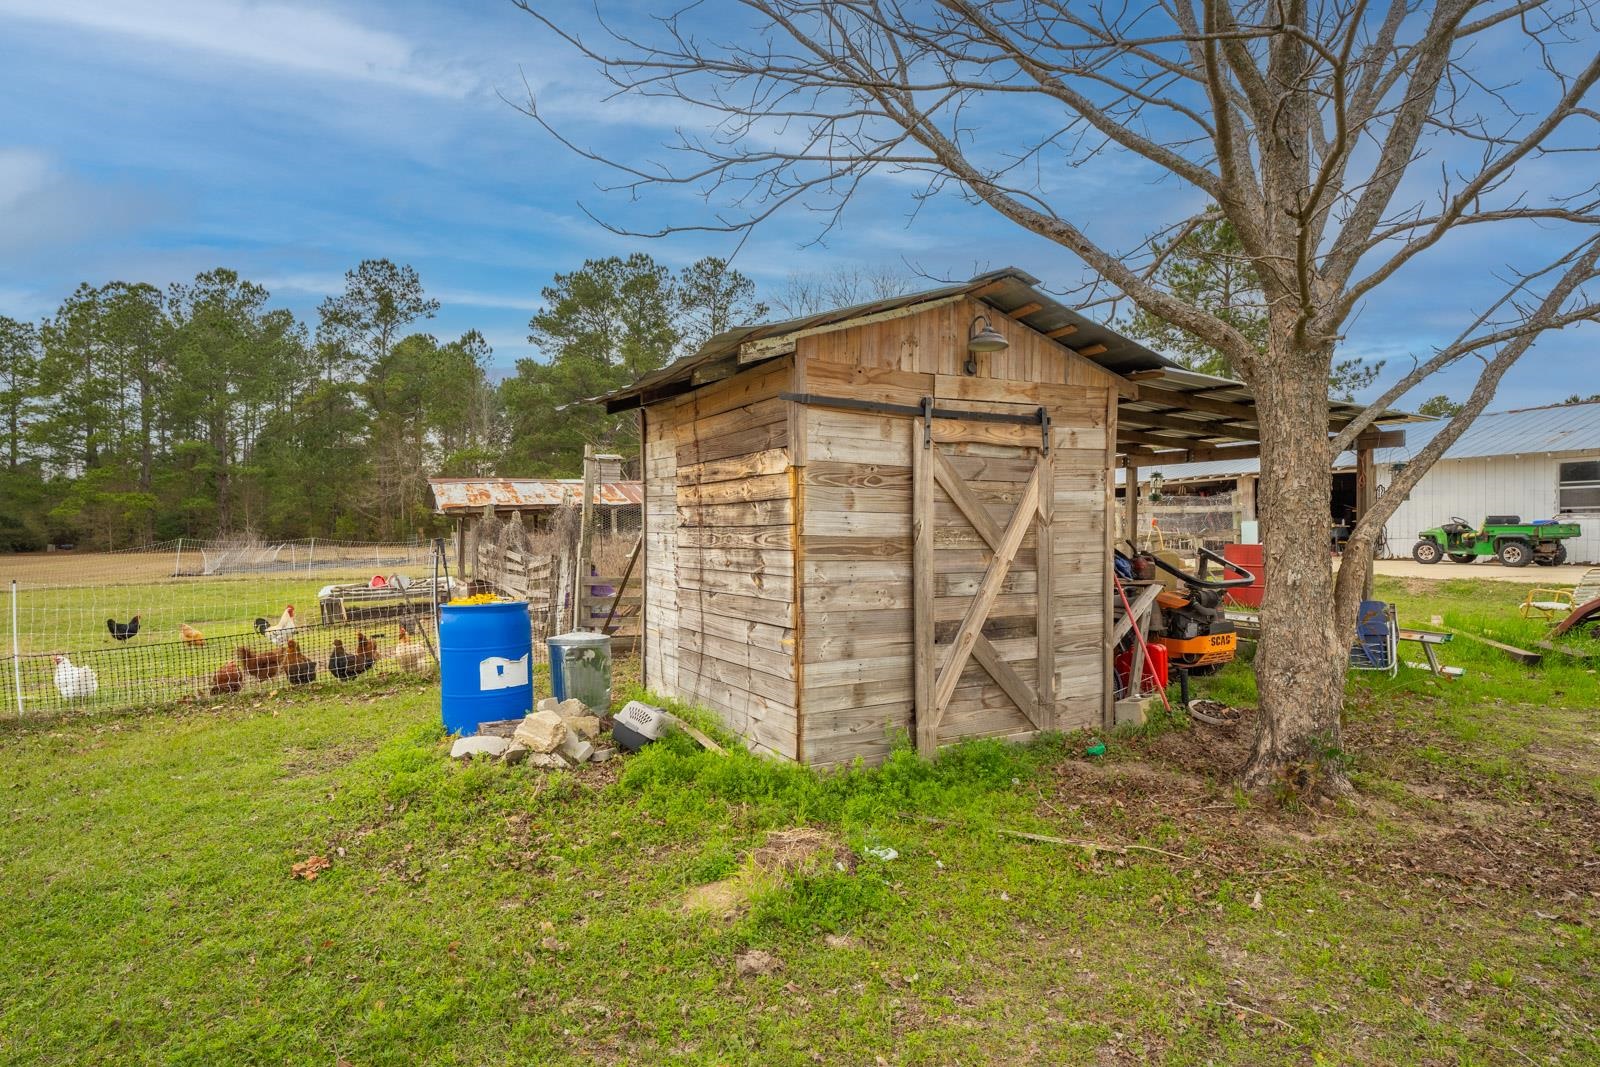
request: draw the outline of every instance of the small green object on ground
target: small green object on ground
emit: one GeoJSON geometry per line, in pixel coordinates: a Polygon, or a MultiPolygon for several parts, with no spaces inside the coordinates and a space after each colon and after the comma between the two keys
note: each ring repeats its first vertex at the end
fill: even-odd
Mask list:
{"type": "Polygon", "coordinates": [[[1100,757],[1105,755],[1107,750],[1105,742],[1097,741],[1085,747],[1084,751],[1084,755],[1088,757],[1100,757]]]}

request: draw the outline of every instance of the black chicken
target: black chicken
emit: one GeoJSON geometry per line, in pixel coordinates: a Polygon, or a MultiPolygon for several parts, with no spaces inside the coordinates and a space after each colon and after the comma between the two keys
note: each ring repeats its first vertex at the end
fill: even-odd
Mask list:
{"type": "Polygon", "coordinates": [[[348,654],[341,639],[334,639],[328,660],[328,671],[341,680],[350,680],[362,673],[356,656],[348,654]]]}
{"type": "Polygon", "coordinates": [[[353,654],[347,651],[341,639],[335,639],[328,660],[328,671],[339,679],[348,681],[372,669],[377,658],[375,643],[366,634],[358,634],[357,651],[353,654]]]}
{"type": "Polygon", "coordinates": [[[106,621],[107,628],[112,638],[119,642],[128,640],[139,632],[140,626],[140,615],[134,615],[126,625],[109,618],[106,621]]]}
{"type": "Polygon", "coordinates": [[[262,617],[258,617],[254,619],[253,626],[255,630],[258,634],[265,634],[270,624],[266,618],[262,617]]]}

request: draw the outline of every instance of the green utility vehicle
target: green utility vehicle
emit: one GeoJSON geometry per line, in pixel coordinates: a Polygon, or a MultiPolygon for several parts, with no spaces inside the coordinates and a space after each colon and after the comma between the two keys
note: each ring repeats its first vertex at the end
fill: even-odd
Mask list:
{"type": "Polygon", "coordinates": [[[1492,555],[1507,567],[1522,567],[1531,562],[1552,567],[1566,562],[1567,554],[1563,540],[1581,536],[1580,524],[1543,520],[1525,524],[1518,515],[1491,515],[1486,518],[1481,529],[1476,530],[1464,519],[1453,516],[1449,523],[1421,532],[1412,552],[1413,559],[1424,564],[1435,564],[1447,557],[1453,562],[1465,564],[1492,555]]]}

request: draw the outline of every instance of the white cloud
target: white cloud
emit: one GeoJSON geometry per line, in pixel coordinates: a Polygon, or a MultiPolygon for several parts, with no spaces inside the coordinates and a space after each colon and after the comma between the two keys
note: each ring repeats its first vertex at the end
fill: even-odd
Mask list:
{"type": "Polygon", "coordinates": [[[49,184],[51,176],[51,161],[47,155],[36,150],[25,148],[0,148],[0,216],[9,215],[29,196],[43,189],[49,184]]]}
{"type": "Polygon", "coordinates": [[[268,67],[351,80],[384,83],[424,93],[460,97],[475,87],[477,79],[425,62],[414,44],[396,34],[366,27],[336,13],[315,7],[247,0],[120,0],[114,3],[64,3],[59,0],[0,0],[0,15],[134,38],[268,67]]]}
{"type": "Polygon", "coordinates": [[[8,256],[61,251],[89,238],[104,238],[142,226],[165,211],[164,204],[136,186],[89,182],[62,172],[57,159],[45,152],[22,146],[0,146],[0,253],[8,256]]]}

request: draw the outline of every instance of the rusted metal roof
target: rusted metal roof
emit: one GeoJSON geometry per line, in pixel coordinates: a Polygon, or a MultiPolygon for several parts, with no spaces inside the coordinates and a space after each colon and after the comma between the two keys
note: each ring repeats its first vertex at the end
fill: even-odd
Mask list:
{"type": "Polygon", "coordinates": [[[1172,361],[1058,302],[1054,297],[1038,288],[1039,280],[1017,268],[1010,267],[982,274],[965,282],[781,321],[736,327],[711,338],[696,352],[648,374],[626,388],[597,398],[612,412],[638,407],[641,402],[693,388],[696,370],[739,351],[743,344],[813,331],[859,319],[969,294],[1032,329],[1046,333],[1072,325],[1070,346],[1109,371],[1117,374],[1177,366],[1172,361]],[[1019,315],[1018,309],[1033,308],[1019,315]]]}
{"type": "MultiPolygon", "coordinates": [[[[524,478],[431,478],[429,482],[433,493],[436,513],[443,514],[478,511],[488,505],[499,511],[514,511],[548,509],[581,503],[582,479],[524,478]]],[[[642,484],[637,481],[602,482],[596,486],[594,504],[604,507],[639,506],[643,499],[642,484]]]]}

